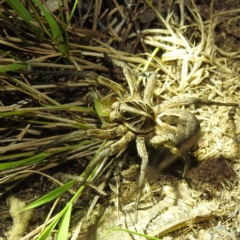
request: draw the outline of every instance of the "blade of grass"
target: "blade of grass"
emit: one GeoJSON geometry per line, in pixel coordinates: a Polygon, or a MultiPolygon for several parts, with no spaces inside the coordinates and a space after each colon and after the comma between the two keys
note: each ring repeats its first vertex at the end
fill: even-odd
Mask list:
{"type": "Polygon", "coordinates": [[[22,157],[25,157],[29,155],[30,154],[32,154],[28,152],[24,152],[22,153],[12,154],[0,156],[0,161],[14,159],[22,157]]]}
{"type": "Polygon", "coordinates": [[[29,64],[21,63],[14,63],[12,64],[4,65],[0,65],[0,73],[4,73],[9,71],[13,71],[21,69],[28,68],[29,64]]]}
{"type": "MultiPolygon", "coordinates": [[[[67,29],[69,21],[68,22],[68,23],[63,26],[63,30],[62,31],[64,35],[65,40],[65,44],[67,53],[69,53],[70,49],[69,50],[70,44],[68,34],[67,29]]],[[[60,18],[63,24],[65,21],[64,19],[62,7],[60,7],[59,6],[59,9],[60,18]]],[[[74,9],[74,6],[72,11],[76,11],[74,9]]],[[[59,1],[59,5],[60,6],[60,1],[60,0],[59,1]]],[[[70,54],[69,54],[70,56],[72,55],[70,54]]]]}
{"type": "MultiPolygon", "coordinates": [[[[69,205],[73,204],[76,199],[78,199],[83,192],[86,187],[86,185],[82,185],[68,203],[63,210],[56,215],[55,218],[52,223],[50,223],[39,237],[38,240],[45,240],[49,235],[52,231],[58,222],[66,211],[70,211],[67,209],[72,206],[69,205]]],[[[102,144],[98,150],[95,154],[91,161],[93,161],[102,149],[106,143],[106,139],[102,144]]],[[[91,178],[96,170],[96,167],[92,172],[87,179],[88,181],[92,179],[91,178]]],[[[25,210],[27,210],[29,206],[36,205],[35,203],[39,201],[38,200],[23,209],[22,211],[25,210]]],[[[74,184],[75,180],[68,182],[69,187],[70,186],[72,182],[73,182],[74,184]]],[[[85,172],[84,172],[79,176],[84,176],[85,172]]],[[[56,197],[57,193],[54,189],[56,197]]],[[[60,187],[60,189],[64,187],[66,184],[62,187],[60,187]]],[[[41,198],[44,199],[46,195],[41,198]]],[[[51,196],[51,193],[48,194],[46,194],[51,196]]]]}
{"type": "Polygon", "coordinates": [[[61,220],[60,221],[59,226],[59,230],[57,236],[57,240],[67,240],[68,238],[68,231],[71,217],[72,205],[73,204],[69,204],[69,206],[63,216],[61,220]]]}
{"type": "Polygon", "coordinates": [[[13,161],[14,162],[1,163],[0,166],[0,171],[8,169],[17,168],[15,167],[25,166],[27,165],[36,163],[53,154],[51,153],[40,153],[42,154],[38,154],[23,160],[13,161]]]}
{"type": "Polygon", "coordinates": [[[20,86],[16,90],[22,91],[23,92],[27,94],[27,95],[31,95],[33,98],[37,96],[40,98],[45,99],[53,104],[57,105],[61,105],[60,104],[46,95],[35,89],[21,81],[11,76],[6,73],[3,73],[4,77],[5,76],[10,80],[20,86]]]}
{"type": "MultiPolygon", "coordinates": [[[[33,164],[39,162],[44,159],[52,155],[58,154],[67,151],[86,145],[92,142],[94,140],[84,140],[77,144],[65,147],[63,147],[57,150],[50,152],[45,152],[37,154],[26,159],[4,163],[0,163],[0,171],[14,168],[28,165],[33,164]]],[[[1,148],[3,149],[2,151],[4,152],[4,147],[1,148]]],[[[34,152],[31,153],[34,154],[34,152]]],[[[28,153],[29,154],[32,152],[28,153]]]]}
{"type": "MultiPolygon", "coordinates": [[[[13,111],[2,111],[2,113],[0,109],[0,117],[7,117],[21,115],[31,113],[35,114],[34,113],[35,110],[36,114],[40,111],[43,113],[39,115],[44,115],[43,112],[45,111],[56,110],[61,111],[65,110],[66,111],[68,110],[72,112],[85,113],[90,114],[94,116],[96,116],[96,113],[94,109],[90,107],[89,108],[85,107],[70,105],[61,105],[57,106],[45,105],[47,107],[43,107],[25,108],[17,108],[15,111],[14,106],[12,110],[13,111]]],[[[59,117],[58,119],[60,119],[59,117]]]]}
{"type": "MultiPolygon", "coordinates": [[[[4,53],[3,54],[12,58],[17,61],[21,62],[21,64],[26,64],[27,66],[27,63],[29,67],[29,64],[21,59],[15,56],[8,52],[4,51],[0,49],[0,53],[4,53]]],[[[18,64],[20,64],[19,62],[18,64]]]]}
{"type": "Polygon", "coordinates": [[[61,212],[60,212],[56,215],[54,220],[47,226],[43,232],[38,238],[38,240],[46,240],[53,230],[65,212],[69,210],[68,209],[71,204],[72,203],[68,203],[61,212]]]}
{"type": "Polygon", "coordinates": [[[17,15],[21,17],[28,26],[30,27],[29,30],[32,30],[33,34],[35,35],[37,39],[41,41],[42,37],[42,34],[38,27],[34,24],[35,21],[32,16],[29,12],[19,0],[9,0],[5,1],[7,2],[17,15]]]}
{"type": "Polygon", "coordinates": [[[75,180],[74,180],[69,181],[69,182],[62,186],[57,188],[49,193],[44,195],[44,196],[38,199],[21,210],[21,212],[24,211],[34,208],[35,208],[51,201],[56,198],[60,196],[64,193],[71,187],[72,187],[75,182],[75,180]]]}
{"type": "Polygon", "coordinates": [[[75,11],[79,2],[78,0],[75,0],[71,13],[68,21],[66,25],[66,29],[68,27],[73,17],[75,11]]]}
{"type": "Polygon", "coordinates": [[[62,54],[67,55],[68,53],[68,48],[65,44],[65,42],[60,29],[57,23],[53,17],[46,9],[46,8],[41,5],[38,1],[34,0],[28,0],[28,2],[35,14],[38,19],[40,24],[44,30],[47,35],[54,41],[57,47],[57,48],[62,54]],[[37,11],[32,3],[32,1],[33,1],[35,5],[39,8],[44,15],[47,21],[50,28],[51,34],[49,32],[45,27],[45,26],[40,17],[37,11]]]}

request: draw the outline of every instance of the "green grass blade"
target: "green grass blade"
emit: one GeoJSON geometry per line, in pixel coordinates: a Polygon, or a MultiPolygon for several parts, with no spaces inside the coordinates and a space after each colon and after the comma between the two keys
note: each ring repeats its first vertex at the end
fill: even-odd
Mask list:
{"type": "Polygon", "coordinates": [[[52,223],[47,226],[43,232],[39,237],[37,240],[46,240],[53,230],[58,222],[66,211],[68,211],[68,209],[70,205],[70,203],[68,203],[63,210],[56,215],[55,218],[52,223]]]}
{"type": "Polygon", "coordinates": [[[36,163],[51,155],[51,153],[40,153],[42,154],[38,154],[23,160],[13,161],[14,162],[1,163],[0,166],[0,171],[3,170],[5,170],[14,168],[24,166],[31,164],[36,163]]]}
{"type": "Polygon", "coordinates": [[[60,219],[60,217],[56,217],[52,223],[46,227],[42,234],[39,236],[37,240],[44,240],[48,239],[48,237],[51,233],[57,224],[60,219]]]}
{"type": "Polygon", "coordinates": [[[64,214],[59,224],[59,229],[57,237],[57,240],[67,240],[68,238],[68,233],[70,221],[71,218],[72,204],[69,204],[69,207],[68,207],[66,212],[64,214]]]}
{"type": "Polygon", "coordinates": [[[61,31],[57,23],[53,17],[46,9],[46,8],[41,5],[38,1],[34,0],[32,0],[37,7],[41,10],[45,17],[47,21],[50,28],[51,33],[55,43],[57,46],[59,51],[65,55],[66,54],[68,49],[65,45],[64,39],[62,35],[61,31]]]}
{"type": "Polygon", "coordinates": [[[71,181],[64,185],[58,188],[57,188],[51,192],[38,199],[32,203],[21,210],[22,211],[24,211],[30,209],[35,208],[46,203],[47,203],[60,196],[68,190],[75,182],[75,180],[71,180],[71,181]]]}
{"type": "MultiPolygon", "coordinates": [[[[76,149],[82,146],[84,146],[88,144],[90,144],[95,140],[84,140],[86,141],[82,141],[79,143],[74,145],[66,146],[68,147],[63,147],[57,150],[50,152],[46,152],[40,153],[25,159],[21,160],[13,161],[4,163],[0,163],[0,171],[3,170],[12,169],[18,167],[20,167],[32,164],[37,163],[50,156],[74,149],[76,149]]],[[[34,152],[30,153],[27,154],[34,154],[34,152]]],[[[1,158],[0,156],[0,160],[2,160],[1,158]]],[[[6,158],[6,157],[7,156],[3,157],[6,158]]],[[[10,154],[9,156],[11,156],[10,154]]]]}
{"type": "MultiPolygon", "coordinates": [[[[62,34],[64,34],[65,44],[67,53],[69,53],[69,38],[67,30],[68,24],[65,24],[62,30],[62,34]]],[[[64,14],[63,15],[63,10],[60,6],[59,10],[60,18],[62,23],[66,22],[65,21],[64,14]]],[[[59,1],[59,7],[60,5],[60,0],[59,1]]]]}
{"type": "Polygon", "coordinates": [[[4,65],[0,65],[0,73],[5,73],[9,71],[13,71],[25,68],[28,68],[29,64],[25,63],[14,63],[12,64],[4,65]]]}
{"type": "Polygon", "coordinates": [[[71,11],[71,13],[68,21],[66,25],[68,26],[72,19],[74,15],[75,11],[77,8],[78,4],[78,0],[75,0],[73,7],[71,11]]]}
{"type": "Polygon", "coordinates": [[[35,36],[39,39],[42,39],[42,34],[41,32],[36,25],[32,24],[35,22],[28,10],[27,10],[21,2],[22,1],[16,0],[8,0],[6,1],[18,16],[24,20],[24,21],[30,28],[33,32],[35,36]]]}

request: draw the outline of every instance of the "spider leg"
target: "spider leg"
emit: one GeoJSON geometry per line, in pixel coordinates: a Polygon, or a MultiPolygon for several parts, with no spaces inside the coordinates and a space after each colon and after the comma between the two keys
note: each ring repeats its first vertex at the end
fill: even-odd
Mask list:
{"type": "Polygon", "coordinates": [[[154,136],[151,141],[151,144],[155,147],[165,145],[171,149],[175,148],[174,149],[175,151],[173,152],[169,150],[161,160],[157,167],[157,172],[160,172],[170,166],[178,157],[182,157],[182,158],[184,161],[184,168],[182,176],[185,180],[188,171],[191,164],[191,161],[187,153],[185,148],[183,152],[183,149],[175,145],[176,143],[173,135],[171,138],[168,134],[168,136],[164,136],[162,137],[158,136],[154,136]],[[174,141],[175,143],[175,144],[173,143],[174,141]]]}
{"type": "Polygon", "coordinates": [[[182,152],[181,154],[184,161],[184,168],[182,176],[185,180],[186,178],[186,176],[191,164],[191,161],[187,153],[186,152],[182,152]]]}
{"type": "Polygon", "coordinates": [[[157,74],[154,72],[150,72],[149,76],[148,77],[147,83],[144,89],[144,94],[143,99],[149,102],[150,103],[152,103],[152,99],[155,86],[157,78],[157,74]]]}
{"type": "Polygon", "coordinates": [[[167,168],[173,163],[175,162],[178,157],[181,157],[184,161],[184,167],[182,175],[183,178],[186,179],[186,176],[191,164],[191,161],[187,153],[185,152],[180,152],[180,150],[176,148],[177,149],[177,153],[173,153],[173,152],[169,150],[164,156],[161,160],[161,162],[157,165],[157,169],[156,171],[157,173],[161,172],[167,168]]]}
{"type": "Polygon", "coordinates": [[[138,216],[137,209],[138,211],[138,205],[140,200],[141,194],[143,187],[146,174],[147,167],[148,163],[148,155],[144,139],[143,137],[137,137],[136,140],[137,149],[138,153],[142,160],[140,172],[138,187],[138,192],[135,203],[134,214],[134,220],[136,224],[138,216]]]}
{"type": "Polygon", "coordinates": [[[118,136],[122,136],[126,131],[126,127],[122,126],[124,125],[120,125],[111,129],[95,129],[83,130],[79,130],[63,136],[44,146],[36,149],[35,154],[41,153],[42,152],[50,148],[55,147],[59,145],[74,139],[80,139],[78,140],[88,137],[86,138],[92,137],[108,139],[112,139],[118,136]]]}
{"type": "Polygon", "coordinates": [[[97,164],[98,164],[106,157],[107,157],[111,156],[120,152],[124,149],[128,147],[130,141],[131,141],[135,138],[135,134],[130,131],[127,131],[118,141],[109,146],[103,148],[103,149],[96,157],[93,161],[89,163],[85,171],[84,179],[83,182],[85,182],[97,164]]]}
{"type": "Polygon", "coordinates": [[[121,98],[123,98],[124,95],[126,91],[121,85],[113,81],[99,75],[98,75],[97,79],[96,79],[99,84],[108,88],[114,92],[121,98]]]}
{"type": "Polygon", "coordinates": [[[237,107],[240,105],[237,103],[230,103],[214,101],[206,100],[195,98],[174,98],[172,99],[164,102],[160,105],[156,106],[156,112],[159,113],[165,110],[166,109],[173,108],[179,106],[185,106],[193,104],[204,105],[210,105],[227,106],[233,106],[237,107]]]}
{"type": "Polygon", "coordinates": [[[135,72],[131,69],[131,67],[122,61],[115,59],[111,58],[111,60],[113,63],[115,65],[122,68],[124,75],[127,81],[129,88],[131,97],[139,94],[139,88],[138,84],[136,80],[136,76],[135,72]]]}

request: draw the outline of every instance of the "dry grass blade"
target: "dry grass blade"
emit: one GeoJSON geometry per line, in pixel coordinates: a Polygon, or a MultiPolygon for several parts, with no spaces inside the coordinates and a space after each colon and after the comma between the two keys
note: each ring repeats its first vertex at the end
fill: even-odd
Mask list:
{"type": "MultiPolygon", "coordinates": [[[[53,232],[55,225],[60,221],[60,232],[72,234],[72,239],[83,236],[85,229],[94,229],[94,234],[89,230],[86,239],[101,237],[99,239],[121,239],[120,235],[100,235],[106,232],[98,223],[87,221],[93,217],[105,226],[106,219],[111,219],[111,224],[125,226],[132,232],[137,231],[158,236],[164,233],[174,238],[181,236],[188,238],[195,238],[199,231],[197,227],[181,233],[181,228],[189,226],[189,222],[198,223],[194,216],[202,216],[201,220],[214,222],[214,216],[208,214],[215,202],[203,202],[208,208],[200,206],[199,199],[206,186],[218,191],[214,197],[226,207],[223,201],[233,203],[233,198],[238,199],[237,191],[231,192],[229,200],[225,195],[236,182],[235,176],[240,166],[236,164],[236,172],[229,170],[221,159],[234,159],[236,163],[239,158],[239,148],[238,133],[240,129],[238,104],[232,104],[240,101],[238,95],[239,85],[238,77],[240,52],[237,45],[231,49],[229,42],[239,42],[239,9],[226,9],[228,3],[213,1],[151,1],[147,0],[123,1],[60,1],[54,9],[50,8],[36,0],[3,0],[0,4],[1,13],[0,18],[1,31],[0,38],[0,127],[0,184],[2,204],[10,193],[21,196],[26,200],[43,197],[45,204],[49,195],[54,199],[55,190],[61,185],[60,197],[51,209],[47,203],[40,208],[46,215],[46,222],[21,239],[33,238],[44,239],[51,233],[57,238],[57,233],[53,232]],[[136,194],[136,187],[139,171],[138,167],[134,167],[137,161],[133,147],[123,139],[124,147],[110,157],[107,151],[111,146],[117,146],[120,136],[112,137],[116,131],[103,136],[100,130],[97,135],[95,129],[108,131],[113,129],[110,115],[113,111],[112,103],[133,95],[139,89],[135,97],[140,98],[145,88],[151,89],[144,98],[155,103],[161,115],[169,108],[185,108],[199,120],[203,133],[198,144],[189,150],[194,157],[210,167],[190,169],[189,177],[193,186],[189,189],[180,181],[168,173],[161,175],[161,181],[150,180],[150,184],[145,186],[140,202],[139,214],[143,214],[138,225],[133,226],[131,216],[136,194]],[[112,65],[121,61],[129,65],[127,81],[123,76],[122,70],[112,65]],[[118,175],[118,182],[111,181],[112,190],[116,183],[116,194],[105,188],[113,173],[118,175]],[[150,80],[148,71],[156,73],[156,85],[148,87],[150,80]],[[62,221],[71,224],[74,234],[62,225],[62,221]],[[90,163],[90,171],[85,169],[94,155],[98,161],[90,163]],[[221,102],[218,106],[207,105],[211,100],[221,102]],[[79,134],[80,140],[71,137],[76,130],[79,134]],[[57,145],[47,145],[60,138],[57,145]],[[175,217],[171,224],[165,220],[171,217],[175,217]],[[153,229],[160,228],[162,232],[150,230],[154,223],[153,229]],[[190,194],[197,194],[197,197],[189,198],[190,194]],[[36,149],[46,150],[37,154],[36,149]],[[175,202],[168,203],[165,199],[171,199],[175,202]],[[74,184],[69,183],[69,179],[74,179],[74,184]],[[204,99],[200,103],[195,98],[204,99]],[[61,138],[69,140],[61,143],[61,138]],[[154,203],[159,202],[157,209],[154,203]],[[83,178],[84,170],[87,177],[83,178]],[[136,78],[136,84],[131,83],[136,78]]],[[[239,224],[234,220],[235,225],[227,226],[227,221],[219,221],[226,229],[235,229],[239,224]]],[[[154,151],[147,145],[150,157],[154,157],[154,151]]],[[[215,215],[227,220],[225,212],[215,215]]],[[[158,124],[163,123],[155,115],[158,124]]],[[[129,132],[128,139],[134,138],[129,132]]],[[[123,235],[125,240],[130,235],[123,235]]],[[[39,223],[43,220],[33,219],[39,223]]],[[[234,207],[235,213],[240,211],[234,207]]]]}

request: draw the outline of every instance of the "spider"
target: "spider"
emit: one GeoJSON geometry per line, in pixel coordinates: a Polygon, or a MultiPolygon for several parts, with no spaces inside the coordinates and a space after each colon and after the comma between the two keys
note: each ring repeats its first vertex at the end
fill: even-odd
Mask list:
{"type": "Polygon", "coordinates": [[[109,146],[105,147],[88,166],[86,170],[83,182],[85,182],[94,167],[106,157],[115,155],[126,150],[130,142],[135,140],[137,151],[142,161],[140,171],[138,186],[138,192],[136,198],[134,210],[134,219],[137,223],[137,211],[145,179],[148,162],[148,156],[146,144],[147,142],[154,147],[158,148],[163,145],[169,148],[174,148],[177,152],[185,161],[183,176],[185,179],[190,163],[190,159],[185,151],[198,141],[200,134],[200,125],[198,120],[193,114],[186,110],[174,107],[193,104],[239,106],[235,103],[226,103],[203,100],[195,98],[172,99],[164,102],[159,105],[155,105],[153,95],[154,90],[157,79],[156,73],[149,73],[146,85],[142,91],[136,79],[136,75],[130,66],[119,60],[112,60],[114,64],[122,69],[128,85],[128,92],[122,85],[91,72],[82,72],[81,76],[89,77],[93,77],[99,84],[109,88],[113,92],[117,95],[116,101],[111,106],[109,116],[110,122],[109,126],[103,124],[103,128],[99,129],[79,130],[61,137],[49,144],[37,150],[36,154],[47,149],[68,141],[72,139],[79,139],[95,137],[95,138],[112,139],[117,140],[109,146]]]}

